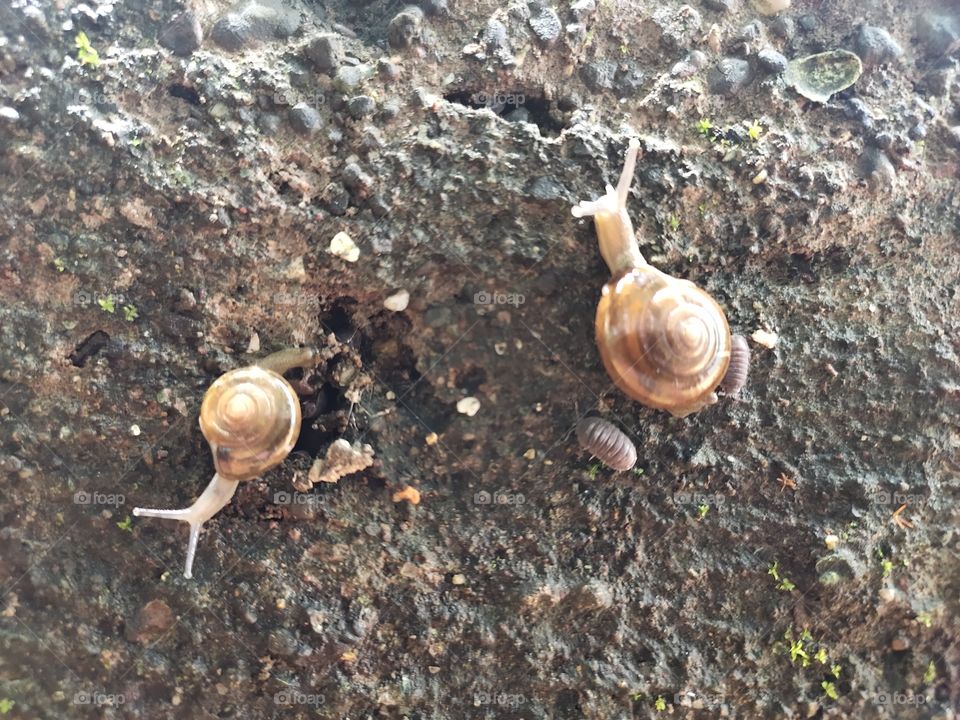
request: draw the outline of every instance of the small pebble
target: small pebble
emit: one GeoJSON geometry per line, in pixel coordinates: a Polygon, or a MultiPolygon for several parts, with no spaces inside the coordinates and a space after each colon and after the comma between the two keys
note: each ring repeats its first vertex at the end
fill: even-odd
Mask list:
{"type": "Polygon", "coordinates": [[[288,112],[288,118],[293,129],[297,132],[303,135],[311,135],[321,128],[322,123],[322,119],[318,111],[306,103],[301,102],[293,106],[288,112]]]}
{"type": "Polygon", "coordinates": [[[398,13],[390,22],[387,29],[387,39],[390,46],[395,49],[402,49],[411,47],[420,42],[422,37],[423,11],[418,7],[410,6],[398,13]]]}
{"type": "Polygon", "coordinates": [[[857,34],[854,46],[857,53],[865,65],[874,66],[890,62],[895,60],[902,55],[903,51],[901,47],[884,28],[866,25],[862,25],[857,34]]]}
{"type": "Polygon", "coordinates": [[[722,59],[711,71],[708,77],[708,85],[711,93],[730,96],[735,94],[749,83],[751,79],[751,72],[749,63],[739,58],[728,57],[722,59]]]}
{"type": "Polygon", "coordinates": [[[753,4],[756,10],[761,14],[767,16],[773,16],[788,9],[791,5],[791,0],[753,0],[753,4]]]}
{"type": "Polygon", "coordinates": [[[402,312],[407,308],[410,299],[410,295],[408,291],[403,289],[386,298],[383,302],[383,307],[388,310],[395,312],[402,312]]]}
{"type": "Polygon", "coordinates": [[[352,98],[348,101],[347,106],[348,111],[354,119],[360,119],[372,115],[376,108],[376,103],[372,97],[365,95],[361,95],[352,98]]]}
{"type": "Polygon", "coordinates": [[[128,640],[145,644],[158,639],[171,629],[175,621],[172,609],[162,600],[156,599],[148,602],[139,610],[133,620],[127,624],[125,634],[128,640]]]}
{"type": "Polygon", "coordinates": [[[840,539],[837,535],[833,534],[829,534],[824,538],[825,545],[828,550],[835,550],[838,545],[839,545],[840,539]]]}
{"type": "Polygon", "coordinates": [[[0,120],[12,122],[16,121],[21,117],[17,110],[8,106],[4,106],[0,108],[0,120]]]}
{"type": "Polygon", "coordinates": [[[163,47],[169,49],[174,55],[183,56],[188,56],[200,47],[202,40],[202,28],[196,15],[192,12],[186,11],[173,17],[161,31],[158,37],[159,44],[163,47]]]}
{"type": "Polygon", "coordinates": [[[613,89],[618,68],[617,63],[610,61],[594,61],[581,67],[580,72],[580,76],[584,83],[592,90],[596,92],[613,89]]]}
{"type": "Polygon", "coordinates": [[[421,493],[415,488],[411,486],[406,486],[401,490],[397,491],[391,496],[394,503],[406,501],[413,505],[419,505],[421,498],[421,493]]]}
{"type": "Polygon", "coordinates": [[[462,574],[458,573],[453,575],[450,582],[454,585],[459,586],[466,584],[466,577],[462,574]]]}
{"type": "Polygon", "coordinates": [[[771,48],[766,48],[757,53],[757,61],[760,68],[767,73],[773,75],[780,75],[787,70],[788,62],[787,58],[779,52],[771,48]]]}
{"type": "Polygon", "coordinates": [[[344,61],[344,54],[341,35],[333,33],[324,33],[311,40],[304,50],[304,54],[315,69],[326,74],[339,67],[344,61]]]}
{"type": "Polygon", "coordinates": [[[528,22],[531,29],[540,42],[546,45],[551,45],[556,42],[560,35],[562,30],[562,24],[555,10],[551,8],[540,6],[540,12],[531,16],[528,22]]]}
{"type": "Polygon", "coordinates": [[[360,252],[359,248],[347,233],[340,231],[332,238],[328,248],[328,252],[348,262],[356,262],[359,258],[360,252]]]}
{"type": "Polygon", "coordinates": [[[456,409],[460,413],[471,417],[476,415],[480,409],[481,405],[479,400],[474,397],[465,397],[458,401],[456,405],[456,409]]]}
{"type": "Polygon", "coordinates": [[[427,446],[432,446],[437,444],[439,439],[438,434],[434,432],[430,432],[425,438],[425,442],[427,446]]]}
{"type": "Polygon", "coordinates": [[[751,339],[757,344],[772,350],[778,343],[779,337],[777,333],[768,331],[763,329],[758,329],[751,335],[751,339]]]}

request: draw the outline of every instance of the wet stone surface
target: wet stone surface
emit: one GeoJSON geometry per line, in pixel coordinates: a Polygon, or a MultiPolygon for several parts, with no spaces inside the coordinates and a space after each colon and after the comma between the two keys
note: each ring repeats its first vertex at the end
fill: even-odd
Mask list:
{"type": "Polygon", "coordinates": [[[0,446],[0,712],[6,718],[391,718],[553,720],[660,718],[950,718],[960,712],[960,515],[960,253],[960,92],[956,74],[960,13],[952,3],[764,2],[299,2],[0,3],[0,446]],[[592,325],[608,275],[591,222],[572,217],[571,206],[615,184],[630,137],[643,149],[626,205],[646,262],[711,293],[752,352],[743,390],[683,419],[642,407],[618,392],[602,366],[592,325]],[[286,347],[317,348],[316,366],[287,373],[304,418],[293,450],[281,464],[240,487],[201,533],[192,581],[182,577],[187,526],[133,515],[133,507],[186,508],[209,482],[215,466],[196,421],[205,390],[221,375],[286,347]],[[817,103],[786,85],[783,63],[833,50],[857,54],[864,73],[817,103]],[[612,422],[637,449],[634,468],[615,473],[581,450],[574,428],[587,415],[612,422]]]}

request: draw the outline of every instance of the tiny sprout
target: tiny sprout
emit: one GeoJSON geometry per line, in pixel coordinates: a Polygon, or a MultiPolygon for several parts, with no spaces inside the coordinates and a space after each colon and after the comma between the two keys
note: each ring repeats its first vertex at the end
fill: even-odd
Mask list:
{"type": "Polygon", "coordinates": [[[132,532],[132,518],[128,515],[123,520],[116,523],[118,528],[125,531],[132,532]]]}
{"type": "Polygon", "coordinates": [[[887,578],[891,574],[894,564],[889,558],[883,558],[881,562],[882,570],[882,577],[887,578]]]}
{"type": "Polygon", "coordinates": [[[796,586],[790,580],[786,578],[782,578],[778,585],[777,584],[777,589],[785,591],[792,591],[796,589],[796,586]]]}
{"type": "Polygon", "coordinates": [[[763,131],[763,129],[758,120],[754,120],[751,124],[748,125],[747,132],[748,136],[751,141],[756,142],[760,137],[763,131]]]}
{"type": "Polygon", "coordinates": [[[9,713],[13,708],[16,702],[7,698],[2,698],[0,701],[0,715],[5,715],[9,713]]]}
{"type": "Polygon", "coordinates": [[[833,682],[829,681],[824,681],[820,684],[824,691],[824,694],[829,698],[833,700],[838,700],[838,694],[835,686],[833,682]]]}
{"type": "Polygon", "coordinates": [[[642,476],[644,473],[644,469],[642,468],[636,467],[633,469],[633,473],[638,476],[642,476]]]}
{"type": "Polygon", "coordinates": [[[838,679],[840,675],[841,671],[841,666],[838,664],[833,664],[831,667],[831,673],[834,677],[838,679]]]}
{"type": "Polygon", "coordinates": [[[138,311],[135,306],[131,305],[124,305],[122,309],[125,320],[129,322],[132,322],[139,317],[138,311]]]}
{"type": "Polygon", "coordinates": [[[666,710],[666,702],[662,696],[658,696],[654,704],[654,708],[659,712],[666,710]]]}
{"type": "Polygon", "coordinates": [[[587,471],[588,477],[592,480],[596,479],[597,476],[601,467],[601,463],[594,463],[589,466],[587,471]]]}
{"type": "Polygon", "coordinates": [[[936,668],[934,661],[930,660],[927,667],[925,672],[923,678],[924,683],[929,684],[935,680],[937,675],[936,668]]]}
{"type": "Polygon", "coordinates": [[[81,65],[89,65],[94,68],[98,66],[100,62],[99,54],[92,46],[89,39],[85,33],[81,31],[75,37],[75,46],[77,49],[77,58],[81,65]]]}
{"type": "Polygon", "coordinates": [[[680,219],[675,215],[671,215],[668,221],[670,228],[673,232],[676,232],[680,226],[680,219]]]}
{"type": "Polygon", "coordinates": [[[711,507],[707,504],[700,504],[697,509],[699,519],[703,519],[708,513],[711,507]]]}
{"type": "Polygon", "coordinates": [[[115,312],[115,304],[114,299],[111,295],[106,297],[97,299],[97,302],[100,308],[107,312],[111,314],[115,312]]]}
{"type": "Polygon", "coordinates": [[[768,574],[772,576],[774,579],[779,581],[780,579],[778,568],[779,568],[779,561],[775,560],[771,565],[768,570],[768,574]]]}
{"type": "Polygon", "coordinates": [[[802,660],[802,664],[805,668],[809,663],[809,657],[803,648],[803,640],[799,639],[791,643],[790,652],[791,660],[792,664],[796,662],[798,658],[802,660]]]}
{"type": "Polygon", "coordinates": [[[817,652],[814,657],[819,663],[824,665],[828,663],[828,658],[825,649],[821,648],[817,652]]]}
{"type": "Polygon", "coordinates": [[[926,627],[930,628],[932,624],[932,615],[928,612],[924,611],[917,614],[916,620],[920,623],[926,627]]]}
{"type": "Polygon", "coordinates": [[[712,121],[708,118],[701,118],[696,124],[696,128],[698,133],[704,136],[708,136],[713,128],[714,127],[712,121]]]}
{"type": "Polygon", "coordinates": [[[58,257],[53,260],[54,266],[58,272],[65,272],[65,264],[62,258],[58,257]]]}

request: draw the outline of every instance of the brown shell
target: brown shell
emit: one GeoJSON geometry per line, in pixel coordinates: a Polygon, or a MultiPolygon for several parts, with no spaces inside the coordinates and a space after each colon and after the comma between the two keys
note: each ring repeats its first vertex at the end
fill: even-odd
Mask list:
{"type": "Polygon", "coordinates": [[[733,335],[730,364],[720,387],[726,395],[737,396],[747,382],[751,357],[750,349],[746,339],[740,335],[733,335]]]}
{"type": "Polygon", "coordinates": [[[610,468],[621,471],[633,468],[637,460],[637,452],[634,444],[629,437],[613,424],[598,417],[586,417],[577,424],[576,433],[580,445],[610,468]]]}
{"type": "Polygon", "coordinates": [[[213,383],[204,396],[200,413],[200,428],[211,447],[217,474],[232,480],[247,480],[257,477],[283,461],[292,449],[299,434],[301,423],[299,399],[290,384],[276,372],[256,366],[250,366],[227,372],[213,383]]]}
{"type": "Polygon", "coordinates": [[[712,297],[689,281],[674,278],[649,266],[632,269],[604,285],[596,317],[596,341],[607,372],[616,385],[630,397],[650,407],[666,410],[678,416],[689,414],[715,401],[714,391],[725,376],[730,360],[732,337],[723,311],[712,297]]]}

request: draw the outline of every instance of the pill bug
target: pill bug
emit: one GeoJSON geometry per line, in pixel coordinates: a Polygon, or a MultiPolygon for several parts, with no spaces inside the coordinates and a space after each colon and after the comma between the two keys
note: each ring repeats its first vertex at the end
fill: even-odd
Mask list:
{"type": "Polygon", "coordinates": [[[746,384],[749,372],[751,353],[746,338],[740,335],[734,335],[732,339],[730,363],[720,387],[724,394],[736,397],[746,384]]]}
{"type": "Polygon", "coordinates": [[[599,417],[586,417],[577,423],[576,434],[580,445],[607,466],[614,470],[623,471],[633,468],[637,460],[637,452],[634,444],[629,437],[613,424],[599,417]]]}

